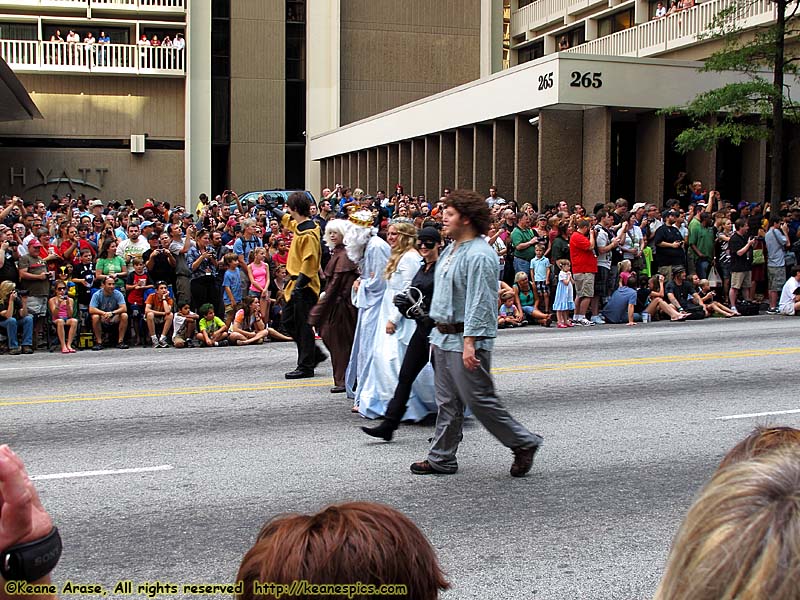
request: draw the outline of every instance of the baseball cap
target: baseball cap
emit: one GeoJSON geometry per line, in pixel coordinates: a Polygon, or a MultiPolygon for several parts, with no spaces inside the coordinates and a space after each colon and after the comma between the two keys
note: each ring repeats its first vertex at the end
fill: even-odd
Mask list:
{"type": "Polygon", "coordinates": [[[103,207],[103,203],[101,200],[97,199],[94,200],[92,200],[89,204],[90,209],[91,208],[99,206],[103,207]]]}
{"type": "Polygon", "coordinates": [[[41,244],[38,239],[34,238],[29,242],[28,247],[41,247],[41,244]]]}
{"type": "Polygon", "coordinates": [[[677,265],[672,267],[672,274],[675,275],[682,272],[686,272],[686,268],[681,265],[677,265]]]}
{"type": "Polygon", "coordinates": [[[636,211],[646,206],[646,203],[640,202],[633,204],[632,208],[631,210],[635,212],[636,211]]]}
{"type": "Polygon", "coordinates": [[[160,235],[154,232],[150,234],[149,233],[148,240],[158,240],[160,235]]]}
{"type": "Polygon", "coordinates": [[[433,241],[437,243],[441,241],[441,236],[439,232],[435,227],[428,226],[421,229],[418,235],[418,239],[422,241],[433,241]]]}
{"type": "Polygon", "coordinates": [[[140,229],[144,229],[144,228],[149,226],[153,226],[154,224],[153,222],[149,220],[146,220],[140,223],[140,229]]]}

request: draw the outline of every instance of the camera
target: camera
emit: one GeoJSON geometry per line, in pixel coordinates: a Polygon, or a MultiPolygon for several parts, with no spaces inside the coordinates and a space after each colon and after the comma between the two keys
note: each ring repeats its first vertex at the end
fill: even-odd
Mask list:
{"type": "Polygon", "coordinates": [[[18,247],[18,242],[14,241],[10,241],[12,242],[9,242],[9,246],[12,247],[18,247]]]}
{"type": "Polygon", "coordinates": [[[28,297],[29,295],[29,291],[26,289],[17,289],[18,296],[21,297],[28,297]]]}

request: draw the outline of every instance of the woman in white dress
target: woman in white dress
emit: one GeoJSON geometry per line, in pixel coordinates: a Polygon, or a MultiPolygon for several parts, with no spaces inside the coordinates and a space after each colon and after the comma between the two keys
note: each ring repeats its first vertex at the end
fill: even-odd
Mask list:
{"type": "MultiPolygon", "coordinates": [[[[408,286],[422,264],[422,259],[415,246],[417,230],[411,223],[393,222],[387,230],[387,241],[391,248],[391,254],[385,270],[386,288],[383,296],[372,361],[363,381],[358,382],[356,398],[360,414],[368,418],[377,418],[385,414],[386,407],[394,394],[406,349],[416,327],[415,321],[403,317],[393,303],[394,297],[408,286]]],[[[436,408],[432,369],[429,364],[418,377],[414,385],[404,420],[421,421],[428,414],[436,414],[436,408]]]]}

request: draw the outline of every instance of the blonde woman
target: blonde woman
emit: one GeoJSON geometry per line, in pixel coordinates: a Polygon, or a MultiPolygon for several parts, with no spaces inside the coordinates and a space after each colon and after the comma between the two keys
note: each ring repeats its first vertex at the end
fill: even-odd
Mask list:
{"type": "MultiPolygon", "coordinates": [[[[392,250],[383,276],[386,282],[386,288],[383,295],[371,365],[358,385],[356,403],[362,416],[373,419],[384,415],[398,382],[400,369],[407,347],[416,328],[416,323],[403,317],[393,303],[394,297],[405,290],[422,265],[422,259],[416,248],[417,230],[411,223],[394,221],[387,230],[387,242],[392,250]]],[[[417,379],[412,391],[410,404],[421,403],[430,408],[422,412],[422,417],[428,412],[436,412],[432,375],[424,370],[417,379]],[[428,382],[424,386],[421,381],[428,382]]]]}

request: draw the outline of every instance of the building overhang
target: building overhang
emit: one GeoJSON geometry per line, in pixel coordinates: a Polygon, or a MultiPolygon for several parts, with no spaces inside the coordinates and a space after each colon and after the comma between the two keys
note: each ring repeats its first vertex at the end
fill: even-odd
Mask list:
{"type": "Polygon", "coordinates": [[[19,80],[3,59],[0,57],[0,121],[8,121],[42,119],[42,115],[19,80]]]}
{"type": "Polygon", "coordinates": [[[746,75],[736,72],[700,72],[702,62],[698,62],[556,53],[463,85],[313,137],[309,140],[309,155],[314,161],[351,152],[519,115],[535,115],[543,108],[581,110],[590,107],[611,107],[635,110],[650,110],[686,104],[699,93],[746,79],[746,75]]]}

